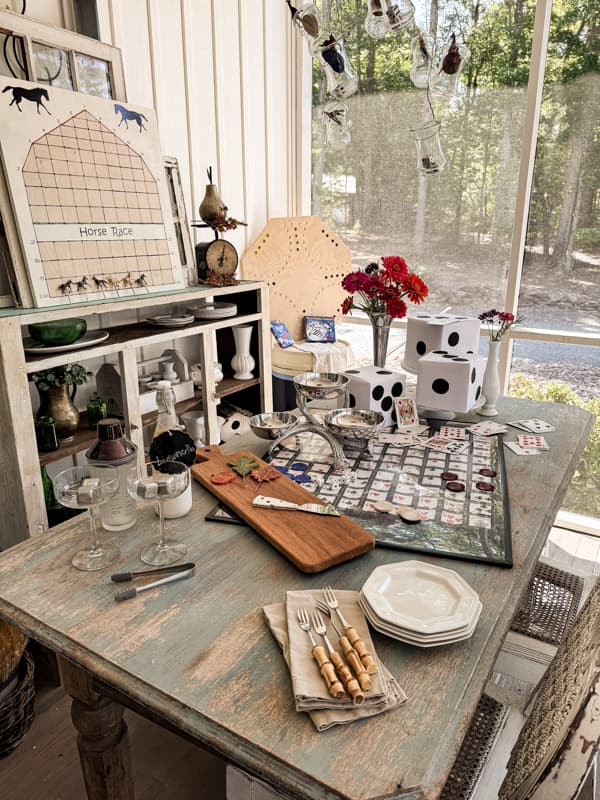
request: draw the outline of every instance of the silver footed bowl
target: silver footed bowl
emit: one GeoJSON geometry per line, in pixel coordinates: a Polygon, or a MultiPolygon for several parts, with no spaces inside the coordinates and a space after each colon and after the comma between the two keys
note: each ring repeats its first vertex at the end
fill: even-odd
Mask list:
{"type": "Polygon", "coordinates": [[[293,414],[285,412],[274,412],[255,415],[249,419],[249,424],[252,431],[259,438],[270,440],[274,440],[280,437],[284,433],[295,425],[298,421],[297,417],[293,414]]]}
{"type": "Polygon", "coordinates": [[[293,379],[295,388],[298,393],[308,400],[315,400],[332,399],[339,396],[345,391],[346,387],[350,380],[348,376],[337,373],[319,373],[310,372],[297,375],[293,379]]]}
{"type": "Polygon", "coordinates": [[[336,436],[357,440],[367,440],[376,436],[384,425],[384,417],[380,412],[347,408],[330,411],[324,418],[326,427],[336,436]]]}

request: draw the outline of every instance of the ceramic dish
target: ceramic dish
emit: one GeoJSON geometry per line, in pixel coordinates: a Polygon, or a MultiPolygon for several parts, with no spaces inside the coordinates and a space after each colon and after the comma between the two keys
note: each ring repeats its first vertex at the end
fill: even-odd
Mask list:
{"type": "Polygon", "coordinates": [[[87,323],[85,319],[81,318],[74,318],[70,319],[55,320],[29,324],[28,329],[31,336],[34,340],[48,346],[61,346],[73,344],[79,340],[87,332],[87,323]]]}
{"type": "Polygon", "coordinates": [[[410,560],[381,566],[375,569],[362,588],[362,592],[370,607],[382,621],[394,627],[423,634],[432,634],[455,630],[469,624],[479,600],[478,595],[456,572],[423,562],[410,560]]]}
{"type": "Polygon", "coordinates": [[[420,638],[384,625],[371,616],[367,608],[359,599],[359,606],[365,615],[370,625],[378,632],[388,637],[404,643],[423,648],[428,648],[441,646],[460,642],[469,639],[473,634],[477,626],[479,619],[479,613],[475,618],[469,627],[454,635],[449,634],[420,638]]]}
{"type": "Polygon", "coordinates": [[[69,352],[73,350],[82,349],[104,341],[109,337],[109,332],[101,330],[94,330],[86,332],[79,340],[74,343],[66,345],[58,345],[50,346],[44,345],[30,338],[25,339],[23,343],[24,352],[32,354],[69,352]]]}
{"type": "Polygon", "coordinates": [[[194,317],[190,315],[158,315],[160,316],[148,317],[146,320],[147,323],[162,327],[180,327],[194,323],[194,317]]]}
{"type": "Polygon", "coordinates": [[[457,629],[450,631],[428,635],[420,634],[390,625],[381,620],[372,610],[362,595],[359,595],[358,602],[363,612],[367,617],[373,626],[378,630],[392,636],[399,636],[408,641],[417,643],[440,642],[453,641],[471,635],[477,625],[482,609],[482,605],[480,600],[474,610],[473,616],[468,624],[457,629]]]}
{"type": "Polygon", "coordinates": [[[232,303],[220,303],[217,302],[190,306],[185,309],[197,319],[213,319],[224,318],[237,315],[237,306],[232,303]]]}

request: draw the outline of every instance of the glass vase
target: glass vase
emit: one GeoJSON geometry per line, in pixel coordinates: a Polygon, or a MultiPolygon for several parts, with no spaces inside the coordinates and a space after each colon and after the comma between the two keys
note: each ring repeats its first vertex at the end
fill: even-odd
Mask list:
{"type": "Polygon", "coordinates": [[[411,0],[384,0],[385,11],[389,27],[393,32],[398,33],[411,25],[414,19],[415,12],[415,8],[411,0]]]}
{"type": "Polygon", "coordinates": [[[437,73],[433,61],[435,46],[435,38],[430,34],[420,32],[413,39],[411,44],[412,56],[412,64],[409,75],[412,82],[415,87],[421,89],[426,89],[430,81],[437,73]]]}
{"type": "Polygon", "coordinates": [[[431,95],[432,99],[443,102],[448,102],[462,93],[463,87],[460,78],[464,65],[470,56],[470,49],[463,44],[457,45],[454,35],[451,40],[443,49],[440,56],[439,68],[435,77],[431,82],[431,95]]]}
{"type": "Polygon", "coordinates": [[[384,0],[369,0],[367,17],[364,24],[366,33],[373,39],[377,40],[382,39],[386,36],[390,29],[387,17],[384,11],[383,5],[384,0]]]}
{"type": "Polygon", "coordinates": [[[346,104],[340,101],[333,101],[323,106],[323,111],[326,121],[326,126],[325,143],[330,149],[338,151],[344,149],[351,142],[351,136],[347,126],[347,120],[348,108],[346,104]]]}
{"type": "Polygon", "coordinates": [[[422,174],[428,175],[435,174],[443,170],[446,164],[446,158],[442,148],[440,137],[441,123],[435,119],[421,124],[412,130],[414,135],[417,154],[417,170],[422,174]]]}
{"type": "Polygon", "coordinates": [[[321,34],[321,20],[319,12],[315,4],[308,2],[294,10],[292,17],[294,23],[307,42],[309,51],[315,39],[321,34]]]}
{"type": "Polygon", "coordinates": [[[373,360],[374,366],[384,368],[388,349],[389,335],[392,321],[392,317],[385,312],[369,312],[368,316],[371,323],[373,336],[373,360]]]}
{"type": "Polygon", "coordinates": [[[328,93],[339,99],[350,97],[358,91],[358,78],[346,54],[343,39],[335,39],[331,34],[323,34],[315,40],[312,50],[313,55],[321,65],[325,73],[328,93]]]}

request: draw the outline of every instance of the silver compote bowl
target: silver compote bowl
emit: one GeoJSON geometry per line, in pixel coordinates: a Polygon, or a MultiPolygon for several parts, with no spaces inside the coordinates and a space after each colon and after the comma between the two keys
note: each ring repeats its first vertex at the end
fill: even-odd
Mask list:
{"type": "Polygon", "coordinates": [[[350,408],[342,408],[328,412],[324,419],[325,424],[329,431],[339,438],[353,442],[369,451],[371,441],[380,431],[384,425],[384,416],[379,412],[368,410],[362,410],[350,408]]]}
{"type": "Polygon", "coordinates": [[[306,431],[319,436],[327,441],[332,450],[334,472],[345,472],[349,471],[349,464],[344,455],[343,448],[332,433],[309,413],[307,403],[311,400],[323,400],[336,399],[343,395],[347,406],[347,385],[350,379],[344,375],[336,373],[317,373],[312,372],[300,374],[294,377],[294,383],[298,408],[305,419],[298,419],[290,414],[279,413],[258,415],[249,421],[254,433],[262,438],[274,439],[268,451],[269,456],[284,440],[306,431]],[[295,422],[288,424],[290,418],[295,422]]]}

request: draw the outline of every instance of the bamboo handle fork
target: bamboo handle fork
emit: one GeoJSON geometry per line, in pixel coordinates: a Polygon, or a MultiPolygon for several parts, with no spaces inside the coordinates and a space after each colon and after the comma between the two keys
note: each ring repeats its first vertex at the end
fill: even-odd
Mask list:
{"type": "Polygon", "coordinates": [[[321,675],[331,696],[336,699],[341,699],[344,695],[344,688],[342,684],[338,679],[334,666],[328,657],[325,648],[321,645],[318,646],[311,631],[311,626],[308,614],[305,608],[299,608],[297,613],[298,623],[301,629],[308,634],[312,647],[312,655],[318,666],[321,675]]]}
{"type": "Polygon", "coordinates": [[[323,586],[323,592],[324,598],[327,605],[332,612],[336,612],[342,625],[346,637],[358,655],[367,673],[371,675],[377,672],[377,665],[375,661],[364,643],[360,638],[355,628],[348,624],[341,612],[339,608],[339,604],[335,594],[331,586],[323,586]]]}
{"type": "Polygon", "coordinates": [[[313,626],[317,634],[322,637],[329,653],[329,656],[336,670],[338,676],[342,682],[346,690],[352,699],[353,705],[360,705],[365,701],[365,696],[359,683],[343,660],[341,656],[333,647],[327,635],[326,625],[319,611],[316,610],[312,612],[312,618],[313,626]]]}

